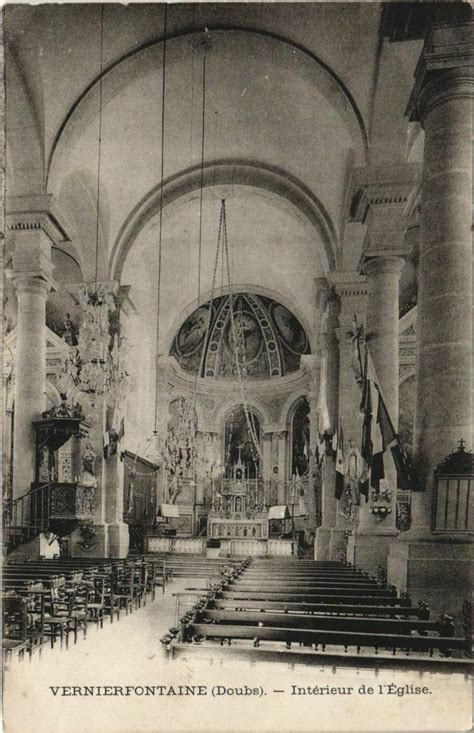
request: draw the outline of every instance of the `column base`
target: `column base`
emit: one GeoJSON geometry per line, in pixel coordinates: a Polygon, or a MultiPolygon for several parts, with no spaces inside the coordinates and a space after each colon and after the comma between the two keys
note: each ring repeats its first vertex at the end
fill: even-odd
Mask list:
{"type": "Polygon", "coordinates": [[[441,541],[433,541],[432,536],[430,541],[404,542],[391,543],[388,561],[388,582],[396,586],[399,591],[407,592],[415,604],[421,600],[426,601],[431,608],[433,618],[444,612],[459,617],[463,601],[471,596],[474,567],[472,542],[456,543],[441,541]]]}
{"type": "Polygon", "coordinates": [[[332,561],[346,561],[347,557],[347,529],[339,528],[331,529],[330,539],[329,558],[332,561]]]}
{"type": "Polygon", "coordinates": [[[320,526],[316,530],[314,542],[314,560],[327,561],[331,559],[331,534],[334,528],[320,526]]]}
{"type": "Polygon", "coordinates": [[[125,558],[128,556],[129,546],[129,528],[127,524],[123,522],[118,522],[113,524],[108,524],[108,549],[109,557],[118,558],[125,558]]]}
{"type": "Polygon", "coordinates": [[[347,560],[351,563],[372,575],[376,576],[379,566],[387,568],[388,557],[390,546],[398,534],[398,530],[394,529],[388,529],[376,534],[375,533],[365,534],[359,533],[352,535],[348,538],[347,551],[347,560]]]}

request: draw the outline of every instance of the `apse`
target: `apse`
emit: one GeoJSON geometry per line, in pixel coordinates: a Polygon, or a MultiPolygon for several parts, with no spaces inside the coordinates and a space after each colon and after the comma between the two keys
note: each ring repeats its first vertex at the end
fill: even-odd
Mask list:
{"type": "Polygon", "coordinates": [[[184,371],[208,378],[237,378],[242,376],[259,379],[281,377],[299,370],[301,355],[310,353],[309,341],[304,329],[295,315],[280,303],[267,297],[253,293],[239,293],[219,297],[205,303],[194,311],[181,326],[174,340],[170,351],[184,371]],[[236,359],[236,352],[241,358],[240,371],[236,359]]]}

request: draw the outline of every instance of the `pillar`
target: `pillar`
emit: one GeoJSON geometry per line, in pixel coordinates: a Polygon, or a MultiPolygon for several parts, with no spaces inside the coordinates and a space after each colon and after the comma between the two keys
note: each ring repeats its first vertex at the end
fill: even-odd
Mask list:
{"type": "Polygon", "coordinates": [[[272,477],[271,455],[272,451],[272,434],[269,432],[263,432],[262,441],[262,453],[263,459],[262,472],[262,476],[264,484],[264,490],[265,500],[268,504],[272,503],[271,477],[272,477]]]}
{"type": "Polygon", "coordinates": [[[474,90],[473,23],[453,22],[434,25],[429,29],[415,75],[415,83],[407,110],[411,120],[420,120],[425,132],[422,188],[417,330],[417,382],[414,451],[420,491],[412,494],[412,525],[389,550],[389,580],[410,593],[415,601],[423,599],[430,603],[436,612],[459,613],[463,598],[470,595],[472,580],[472,539],[465,535],[432,535],[431,530],[431,512],[434,484],[433,470],[444,456],[455,449],[461,437],[470,449],[472,445],[472,252],[471,227],[472,167],[471,153],[472,133],[472,99],[474,90]]]}
{"type": "MultiPolygon", "coordinates": [[[[334,348],[337,344],[337,374],[331,375],[334,382],[332,389],[337,396],[334,408],[335,416],[342,421],[345,443],[353,437],[359,445],[362,432],[362,425],[360,417],[360,393],[351,364],[352,360],[351,335],[355,315],[358,323],[365,324],[367,289],[365,276],[349,271],[339,271],[331,274],[330,280],[339,303],[338,315],[334,330],[335,337],[334,348]]],[[[347,536],[355,530],[355,519],[351,521],[343,514],[340,503],[336,500],[336,526],[331,530],[330,549],[330,560],[340,560],[347,558],[347,536]]],[[[327,484],[332,487],[333,496],[335,489],[335,462],[328,456],[325,467],[327,484]]],[[[328,391],[330,382],[331,376],[328,381],[328,391]]]]}
{"type": "Polygon", "coordinates": [[[282,430],[277,433],[278,447],[278,504],[282,505],[286,503],[285,488],[287,477],[286,465],[287,465],[287,430],[282,430]]]}
{"type": "MultiPolygon", "coordinates": [[[[338,416],[339,351],[336,330],[339,309],[339,297],[333,292],[328,294],[327,305],[327,312],[325,330],[321,337],[321,351],[325,351],[326,359],[326,381],[327,407],[333,432],[337,426],[338,416]]],[[[331,534],[335,531],[337,524],[337,502],[335,496],[335,478],[334,463],[331,457],[324,457],[322,469],[322,525],[316,530],[315,545],[315,560],[329,560],[331,556],[331,534]]],[[[316,434],[313,444],[319,439],[316,434]]]]}
{"type": "MultiPolygon", "coordinates": [[[[398,424],[399,343],[399,280],[405,262],[401,257],[381,256],[369,259],[365,264],[364,269],[367,276],[367,286],[368,290],[366,332],[367,343],[383,398],[396,431],[398,424]]],[[[379,524],[371,511],[371,502],[362,501],[359,518],[358,534],[387,535],[396,535],[396,504],[397,482],[395,467],[387,454],[384,467],[385,476],[392,494],[391,513],[379,524]]]]}
{"type": "Polygon", "coordinates": [[[18,303],[17,316],[15,364],[15,408],[14,431],[13,476],[13,499],[17,498],[29,491],[31,483],[34,479],[35,465],[35,436],[31,421],[39,419],[45,408],[46,366],[46,303],[49,291],[56,286],[52,277],[53,266],[50,258],[51,242],[42,229],[24,229],[20,227],[14,233],[13,269],[7,274],[14,282],[18,303]]]}
{"type": "MultiPolygon", "coordinates": [[[[361,260],[362,270],[367,275],[367,309],[366,340],[387,409],[396,429],[398,417],[399,353],[399,280],[409,250],[405,235],[407,226],[406,216],[414,193],[417,189],[421,172],[419,164],[410,163],[401,164],[397,162],[391,165],[373,165],[356,169],[353,174],[353,187],[350,214],[353,220],[367,225],[361,260]]],[[[370,572],[375,572],[380,564],[386,567],[390,541],[397,535],[396,524],[396,472],[389,452],[384,459],[385,478],[392,496],[389,508],[391,512],[379,522],[372,512],[373,499],[370,493],[368,503],[362,497],[359,513],[357,531],[350,539],[348,550],[350,560],[370,572]]]]}
{"type": "Polygon", "coordinates": [[[421,90],[419,102],[421,119],[425,132],[424,165],[422,191],[422,232],[420,253],[417,327],[417,386],[415,418],[414,450],[417,460],[418,477],[424,489],[413,501],[412,530],[429,531],[431,522],[431,499],[434,467],[447,453],[455,449],[460,439],[464,439],[469,449],[472,445],[472,238],[471,232],[472,164],[471,156],[472,136],[471,109],[474,80],[472,69],[454,69],[437,76],[421,90]]]}

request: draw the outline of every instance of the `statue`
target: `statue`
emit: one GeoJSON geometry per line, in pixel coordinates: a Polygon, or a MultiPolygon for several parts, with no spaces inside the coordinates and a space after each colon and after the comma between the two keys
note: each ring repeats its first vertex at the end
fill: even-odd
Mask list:
{"type": "Polygon", "coordinates": [[[349,443],[349,449],[345,457],[344,473],[349,485],[351,494],[352,503],[355,507],[360,505],[360,498],[359,485],[361,481],[365,480],[367,472],[367,465],[359,451],[354,440],[350,438],[349,443]]]}
{"type": "Polygon", "coordinates": [[[66,317],[64,322],[64,326],[63,339],[69,346],[77,346],[78,343],[76,330],[69,313],[66,313],[66,317]]]}
{"type": "Polygon", "coordinates": [[[80,479],[80,485],[88,487],[97,487],[97,478],[95,472],[95,463],[96,455],[91,443],[87,442],[82,458],[82,471],[80,479]]]}

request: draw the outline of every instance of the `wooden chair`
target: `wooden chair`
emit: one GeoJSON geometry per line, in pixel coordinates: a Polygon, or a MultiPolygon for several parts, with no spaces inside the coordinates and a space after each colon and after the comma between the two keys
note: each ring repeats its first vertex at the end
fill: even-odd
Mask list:
{"type": "Polygon", "coordinates": [[[97,624],[97,627],[103,628],[103,624],[105,611],[105,579],[102,577],[93,577],[92,581],[90,581],[91,595],[89,599],[88,608],[89,620],[97,624]]]}
{"type": "Polygon", "coordinates": [[[57,637],[59,636],[61,645],[65,639],[67,647],[69,634],[73,630],[77,641],[77,626],[72,614],[74,607],[76,590],[75,587],[66,599],[61,598],[56,588],[50,588],[49,609],[45,613],[44,624],[45,636],[49,636],[51,641],[51,647],[53,647],[57,637]]]}
{"type": "Polygon", "coordinates": [[[134,594],[135,580],[133,567],[124,571],[120,571],[115,578],[112,578],[113,590],[113,595],[114,601],[117,605],[119,610],[124,608],[127,616],[129,611],[132,612],[134,603],[134,594]]]}
{"type": "Polygon", "coordinates": [[[15,652],[21,660],[29,646],[29,641],[27,631],[28,622],[27,615],[27,605],[25,599],[15,594],[3,595],[2,633],[3,637],[3,651],[4,661],[10,660],[15,652]]]}
{"type": "Polygon", "coordinates": [[[22,593],[25,597],[27,605],[27,617],[28,621],[27,630],[27,634],[29,642],[29,646],[28,650],[31,655],[36,649],[41,654],[45,633],[44,625],[45,617],[45,592],[42,590],[28,590],[22,593]]]}

